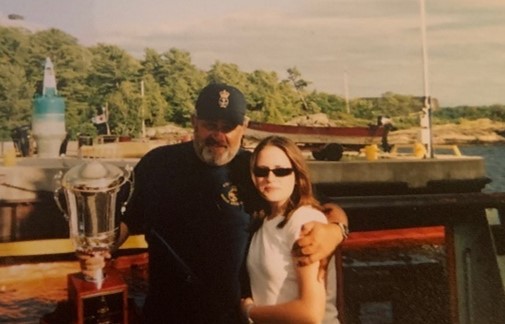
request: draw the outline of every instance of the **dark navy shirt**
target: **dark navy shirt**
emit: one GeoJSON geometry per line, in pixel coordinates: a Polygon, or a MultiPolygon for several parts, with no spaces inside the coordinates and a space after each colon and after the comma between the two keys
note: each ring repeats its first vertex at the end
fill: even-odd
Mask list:
{"type": "Polygon", "coordinates": [[[147,323],[238,323],[242,321],[239,305],[241,293],[240,276],[250,233],[250,217],[245,208],[253,203],[245,201],[257,197],[249,175],[249,152],[241,151],[228,165],[220,167],[210,166],[201,161],[195,154],[192,142],[156,148],[143,157],[134,170],[135,189],[126,209],[123,220],[132,234],[145,234],[149,247],[149,291],[144,311],[147,323]]]}

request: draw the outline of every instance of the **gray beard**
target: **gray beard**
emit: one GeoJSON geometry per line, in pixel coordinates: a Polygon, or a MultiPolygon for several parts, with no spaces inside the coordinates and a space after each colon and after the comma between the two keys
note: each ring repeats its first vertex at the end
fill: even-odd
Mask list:
{"type": "Polygon", "coordinates": [[[234,158],[238,151],[240,147],[234,148],[228,148],[224,154],[218,155],[214,154],[211,149],[204,145],[201,145],[194,140],[194,145],[195,151],[198,157],[204,162],[210,165],[217,166],[222,166],[228,164],[234,158]]]}

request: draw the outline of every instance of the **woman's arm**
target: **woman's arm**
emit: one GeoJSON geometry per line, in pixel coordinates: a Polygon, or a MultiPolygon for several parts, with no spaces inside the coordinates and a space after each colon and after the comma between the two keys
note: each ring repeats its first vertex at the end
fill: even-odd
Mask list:
{"type": "MultiPolygon", "coordinates": [[[[319,264],[317,262],[303,267],[295,266],[297,276],[299,291],[299,295],[297,299],[281,304],[266,306],[253,306],[249,308],[248,314],[254,323],[320,323],[324,316],[326,299],[325,282],[317,280],[319,264]]],[[[244,310],[248,307],[243,305],[244,310]]]]}

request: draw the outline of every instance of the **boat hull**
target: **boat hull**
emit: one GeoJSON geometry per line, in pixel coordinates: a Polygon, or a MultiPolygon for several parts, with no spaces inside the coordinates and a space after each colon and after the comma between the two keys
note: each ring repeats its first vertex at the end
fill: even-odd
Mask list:
{"type": "Polygon", "coordinates": [[[380,144],[385,151],[389,151],[389,146],[387,142],[388,127],[373,125],[366,127],[321,127],[271,124],[270,123],[250,122],[246,132],[247,137],[260,140],[271,135],[284,136],[289,138],[296,143],[301,149],[312,152],[313,157],[317,160],[324,160],[337,161],[341,159],[344,151],[358,151],[367,145],[380,144]]]}
{"type": "Polygon", "coordinates": [[[379,126],[359,127],[320,127],[306,126],[282,125],[254,122],[250,122],[245,135],[260,139],[272,135],[278,135],[288,137],[297,143],[312,144],[318,144],[337,143],[343,146],[362,146],[381,143],[383,137],[387,135],[387,128],[379,126]]]}

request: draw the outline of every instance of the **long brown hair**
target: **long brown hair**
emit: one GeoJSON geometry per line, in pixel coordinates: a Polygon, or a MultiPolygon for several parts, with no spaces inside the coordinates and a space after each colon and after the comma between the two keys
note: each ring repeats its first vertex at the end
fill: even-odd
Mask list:
{"type": "MultiPolygon", "coordinates": [[[[310,173],[304,157],[301,151],[293,141],[285,137],[279,136],[269,136],[261,141],[254,150],[250,162],[250,168],[251,176],[253,176],[252,172],[256,164],[259,153],[267,146],[273,146],[282,150],[286,155],[290,161],[295,174],[295,186],[290,198],[286,203],[284,212],[285,216],[284,220],[277,226],[281,228],[285,225],[291,216],[294,210],[302,206],[308,205],[320,210],[322,209],[319,203],[315,198],[313,194],[312,184],[310,178],[310,173]]],[[[255,212],[253,216],[262,219],[266,217],[270,212],[270,206],[267,203],[255,212]]]]}

